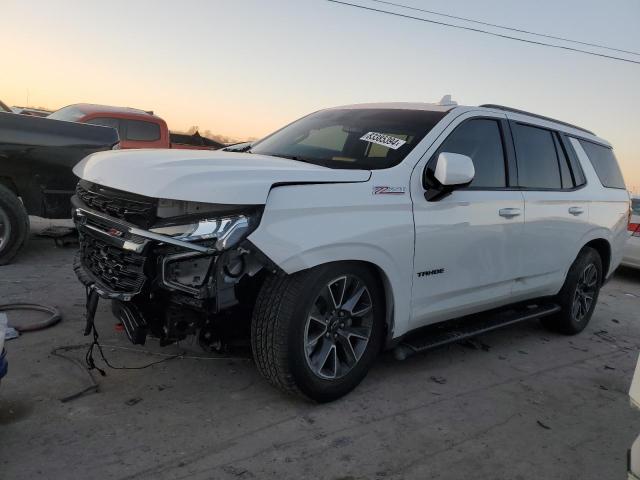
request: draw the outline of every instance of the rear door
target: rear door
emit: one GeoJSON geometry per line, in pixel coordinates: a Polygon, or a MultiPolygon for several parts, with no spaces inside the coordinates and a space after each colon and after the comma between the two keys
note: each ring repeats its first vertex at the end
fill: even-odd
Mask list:
{"type": "Polygon", "coordinates": [[[416,236],[414,260],[412,328],[509,303],[513,283],[519,271],[524,214],[523,194],[512,186],[515,181],[515,167],[508,123],[504,114],[495,113],[480,117],[470,114],[461,115],[445,130],[443,143],[427,152],[426,160],[419,162],[412,179],[412,195],[416,236]],[[427,201],[424,196],[425,191],[421,180],[426,166],[435,161],[440,151],[467,155],[473,160],[476,174],[469,187],[456,190],[437,201],[427,201]]]}
{"type": "Polygon", "coordinates": [[[567,271],[580,249],[580,243],[589,229],[589,211],[590,197],[585,187],[585,178],[568,140],[565,136],[553,130],[536,125],[512,120],[511,127],[514,141],[518,171],[518,182],[523,192],[525,204],[525,220],[523,242],[525,254],[520,265],[522,270],[514,286],[514,299],[556,294],[561,287],[567,271]]]}

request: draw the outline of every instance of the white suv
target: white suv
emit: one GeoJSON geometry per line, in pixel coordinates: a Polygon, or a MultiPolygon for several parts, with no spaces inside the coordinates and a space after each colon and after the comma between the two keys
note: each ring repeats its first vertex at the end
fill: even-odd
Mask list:
{"type": "Polygon", "coordinates": [[[248,337],[258,369],[274,386],[320,401],[330,401],[351,391],[361,381],[381,349],[394,349],[398,358],[518,321],[540,317],[547,327],[571,335],[583,330],[592,315],[601,285],[619,264],[627,234],[629,197],[610,145],[587,130],[544,117],[496,105],[474,107],[434,104],[393,103],[344,106],[315,112],[255,143],[229,147],[227,151],[125,150],[92,154],[73,169],[81,179],[74,200],[74,215],[82,240],[75,268],[80,280],[89,287],[87,333],[92,327],[98,297],[113,299],[113,310],[132,342],[143,343],[148,334],[167,344],[194,334],[204,347],[218,349],[248,337]]]}

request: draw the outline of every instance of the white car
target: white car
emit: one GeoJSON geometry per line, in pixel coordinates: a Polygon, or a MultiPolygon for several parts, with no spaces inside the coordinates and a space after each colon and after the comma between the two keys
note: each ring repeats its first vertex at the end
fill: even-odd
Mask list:
{"type": "Polygon", "coordinates": [[[540,317],[546,326],[570,335],[582,331],[593,313],[601,286],[620,263],[627,232],[629,197],[610,144],[586,130],[552,119],[496,105],[472,107],[449,104],[394,103],[355,105],[326,109],[304,117],[241,151],[124,150],[91,154],[73,169],[81,180],[72,204],[82,243],[74,269],[88,289],[87,333],[94,327],[93,316],[99,297],[113,300],[113,310],[132,342],[143,344],[148,334],[167,344],[194,334],[205,348],[219,347],[243,337],[249,338],[258,369],[275,387],[319,401],[332,401],[353,389],[364,377],[381,349],[394,349],[398,358],[518,321],[540,317]]]}
{"type": "Polygon", "coordinates": [[[628,229],[631,235],[627,241],[624,250],[622,265],[634,268],[640,268],[640,197],[632,197],[631,201],[632,203],[632,214],[628,229]]]}

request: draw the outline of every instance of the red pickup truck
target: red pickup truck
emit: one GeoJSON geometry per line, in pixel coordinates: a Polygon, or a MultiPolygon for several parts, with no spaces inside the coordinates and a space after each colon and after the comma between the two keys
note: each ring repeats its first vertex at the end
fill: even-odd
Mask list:
{"type": "Polygon", "coordinates": [[[112,127],[118,131],[120,139],[120,148],[125,149],[152,148],[207,149],[217,149],[225,146],[213,140],[200,136],[197,132],[193,135],[170,133],[165,121],[151,112],[132,108],[89,104],[74,104],[62,108],[50,114],[47,118],[112,127]]]}

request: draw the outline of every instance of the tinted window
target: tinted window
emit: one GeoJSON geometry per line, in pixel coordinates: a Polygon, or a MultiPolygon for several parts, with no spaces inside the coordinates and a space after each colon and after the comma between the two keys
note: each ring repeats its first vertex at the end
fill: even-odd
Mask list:
{"type": "Polygon", "coordinates": [[[98,118],[93,118],[85,122],[86,123],[90,124],[110,127],[114,128],[118,130],[120,129],[120,122],[117,118],[100,117],[96,117],[98,118]]]}
{"type": "Polygon", "coordinates": [[[581,145],[589,158],[603,186],[611,188],[616,188],[625,189],[625,183],[614,154],[611,148],[595,144],[585,140],[579,139],[581,145]]]}
{"type": "Polygon", "coordinates": [[[134,141],[155,141],[160,139],[160,130],[159,125],[155,123],[135,120],[123,120],[126,124],[126,139],[134,141]]]}
{"type": "Polygon", "coordinates": [[[475,119],[466,122],[459,126],[445,141],[437,152],[445,152],[461,154],[468,156],[472,159],[475,170],[475,175],[470,187],[476,187],[493,188],[506,186],[505,165],[501,134],[497,121],[486,119],[475,119]]]}
{"type": "Polygon", "coordinates": [[[249,152],[283,157],[326,166],[331,168],[380,169],[391,167],[401,162],[446,113],[421,110],[394,109],[355,108],[353,109],[332,109],[320,111],[298,120],[252,146],[249,152]]]}
{"type": "Polygon", "coordinates": [[[568,189],[572,188],[576,185],[573,178],[566,153],[560,143],[555,133],[554,136],[556,151],[558,155],[561,175],[561,183],[563,189],[568,189]]]}
{"type": "Polygon", "coordinates": [[[635,215],[640,215],[640,199],[632,199],[631,202],[632,213],[635,215]]]}
{"type": "Polygon", "coordinates": [[[60,109],[50,114],[47,118],[68,121],[76,121],[83,117],[85,113],[74,105],[72,105],[60,109]]]}
{"type": "Polygon", "coordinates": [[[525,188],[540,189],[560,189],[562,184],[555,144],[552,131],[520,124],[515,124],[513,129],[518,168],[518,177],[520,186],[525,188]]]}
{"type": "Polygon", "coordinates": [[[564,152],[568,157],[569,162],[575,186],[581,186],[586,183],[586,179],[582,170],[580,163],[576,154],[573,146],[567,137],[563,134],[559,134],[558,136],[564,152]]]}

